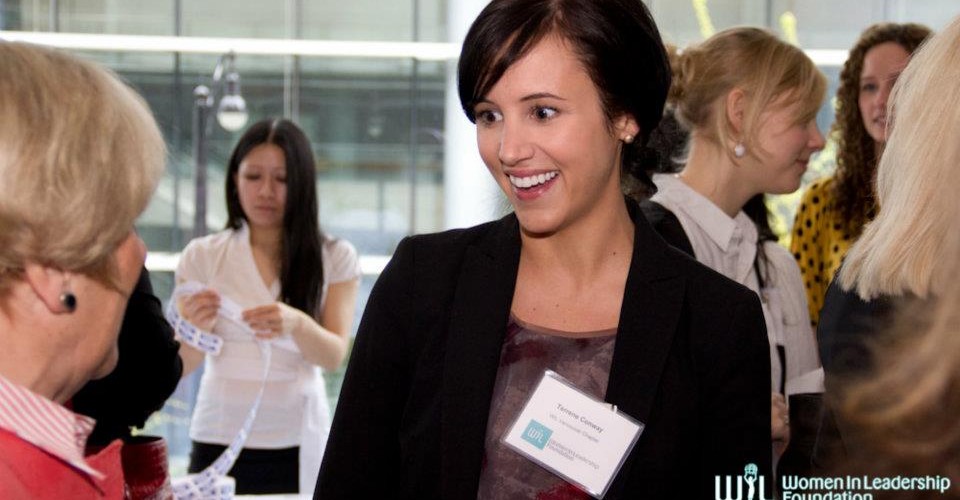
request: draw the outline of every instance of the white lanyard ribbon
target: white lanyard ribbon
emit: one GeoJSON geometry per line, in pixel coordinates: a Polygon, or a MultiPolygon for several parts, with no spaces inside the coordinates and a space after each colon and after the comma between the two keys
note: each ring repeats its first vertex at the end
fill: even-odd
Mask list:
{"type": "MultiPolygon", "coordinates": [[[[228,499],[234,497],[234,481],[226,475],[235,462],[247,439],[259,409],[271,364],[272,350],[270,342],[259,340],[255,340],[263,358],[263,374],[259,390],[241,428],[225,451],[209,466],[199,473],[176,479],[171,482],[174,496],[177,500],[195,499],[228,499]]],[[[189,296],[204,290],[205,286],[198,282],[192,281],[176,286],[166,312],[166,316],[180,339],[187,344],[213,356],[219,355],[224,341],[217,335],[204,331],[181,316],[177,308],[177,299],[183,296],[189,296]]],[[[242,320],[242,308],[227,297],[221,296],[218,315],[230,320],[256,339],[254,331],[242,320]]]]}

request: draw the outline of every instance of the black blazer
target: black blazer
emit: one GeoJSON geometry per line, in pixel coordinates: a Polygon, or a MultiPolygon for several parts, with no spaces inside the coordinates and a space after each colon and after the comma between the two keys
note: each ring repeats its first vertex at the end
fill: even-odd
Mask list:
{"type": "Polygon", "coordinates": [[[836,376],[861,375],[870,370],[870,356],[869,341],[890,325],[897,303],[897,299],[889,296],[882,296],[868,302],[859,297],[856,290],[844,290],[838,282],[839,270],[826,293],[818,325],[817,336],[823,368],[828,377],[836,376]]]}
{"type": "MultiPolygon", "coordinates": [[[[501,220],[466,229],[404,239],[373,289],[359,327],[318,480],[315,498],[397,498],[476,499],[489,410],[517,275],[521,241],[517,218],[511,214],[501,220]]],[[[633,202],[627,202],[636,226],[633,257],[628,275],[605,400],[647,425],[605,498],[713,498],[715,474],[742,475],[746,464],[755,463],[770,482],[770,383],[769,348],[760,304],[755,294],[667,245],[650,227],[633,202]]]]}
{"type": "MultiPolygon", "coordinates": [[[[913,296],[899,297],[884,295],[869,301],[862,299],[855,290],[845,290],[839,285],[839,269],[828,288],[821,311],[817,331],[818,343],[825,376],[827,393],[837,392],[851,379],[866,376],[876,369],[872,358],[871,343],[892,324],[897,311],[914,303],[917,299],[913,296]]],[[[817,474],[826,475],[848,460],[851,451],[855,451],[858,445],[850,440],[856,433],[840,415],[833,400],[828,400],[820,418],[817,436],[812,453],[812,470],[817,474]]]]}

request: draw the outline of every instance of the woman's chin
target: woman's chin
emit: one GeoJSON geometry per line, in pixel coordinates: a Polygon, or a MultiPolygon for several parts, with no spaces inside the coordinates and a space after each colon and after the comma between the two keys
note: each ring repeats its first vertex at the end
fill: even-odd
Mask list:
{"type": "Polygon", "coordinates": [[[547,237],[556,233],[559,229],[559,225],[555,219],[547,214],[537,213],[529,213],[529,211],[516,212],[522,232],[528,237],[539,238],[547,237]]]}

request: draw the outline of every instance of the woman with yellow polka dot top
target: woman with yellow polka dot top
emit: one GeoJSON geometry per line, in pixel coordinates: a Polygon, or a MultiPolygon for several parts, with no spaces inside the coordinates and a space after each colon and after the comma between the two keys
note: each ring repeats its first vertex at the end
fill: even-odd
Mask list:
{"type": "Polygon", "coordinates": [[[851,50],[840,76],[840,85],[837,92],[836,119],[833,132],[838,142],[837,168],[835,175],[812,182],[802,198],[792,230],[791,250],[800,267],[807,295],[811,324],[816,328],[826,292],[847,251],[877,211],[873,188],[877,162],[885,141],[886,127],[886,103],[891,89],[913,52],[931,33],[924,25],[910,24],[879,23],[867,28],[851,50]]]}

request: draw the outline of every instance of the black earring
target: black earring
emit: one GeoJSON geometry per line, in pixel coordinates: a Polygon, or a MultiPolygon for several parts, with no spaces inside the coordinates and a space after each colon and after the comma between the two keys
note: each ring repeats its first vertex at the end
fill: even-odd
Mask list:
{"type": "Polygon", "coordinates": [[[69,292],[64,292],[60,295],[59,299],[63,306],[66,308],[67,312],[72,313],[76,310],[77,304],[77,298],[73,293],[69,292]]]}

